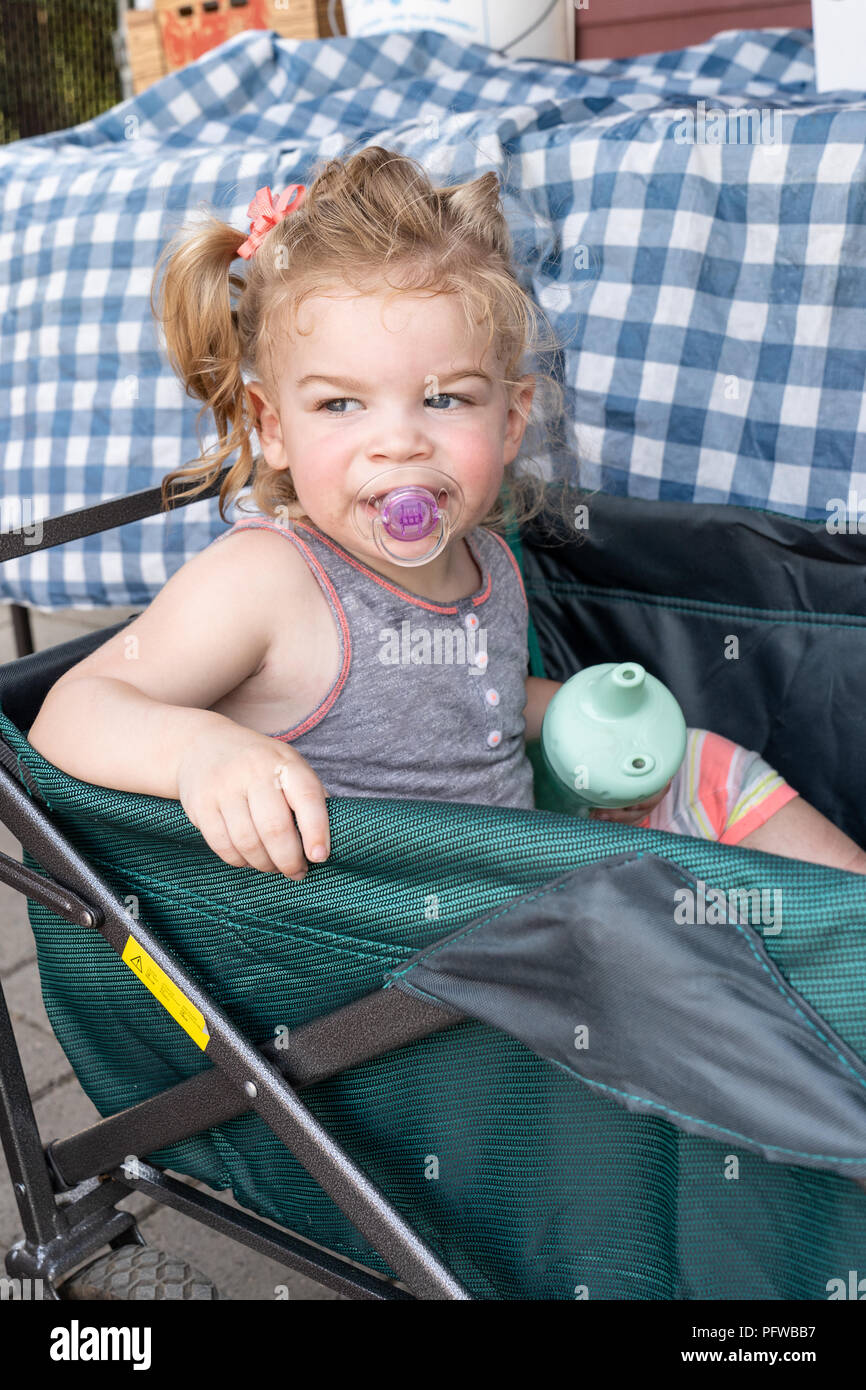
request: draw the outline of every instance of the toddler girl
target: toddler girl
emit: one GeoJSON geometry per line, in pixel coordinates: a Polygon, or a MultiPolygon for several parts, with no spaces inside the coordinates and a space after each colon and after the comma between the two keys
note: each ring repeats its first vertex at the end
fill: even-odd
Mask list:
{"type": "MultiPolygon", "coordinates": [[[[299,878],[330,852],[326,794],[434,799],[532,808],[532,770],[524,742],[536,738],[557,682],[527,677],[527,605],[517,563],[499,531],[540,512],[544,499],[539,478],[513,474],[538,378],[517,373],[527,350],[537,343],[537,311],[512,272],[510,238],[493,172],[461,186],[435,189],[416,161],[372,146],[324,166],[308,189],[295,184],[274,201],[267,187],[251,202],[248,234],[212,217],[166,246],[158,312],[174,369],[217,421],[219,444],[212,456],[166,478],[164,497],[180,479],[204,491],[233,453],[239,455],[221,487],[220,514],[251,480],[255,509],[175,573],[145,611],[55,683],[28,735],[33,746],[55,765],[88,782],[179,800],[213,852],[228,863],[299,878]],[[251,455],[252,428],[257,431],[262,457],[251,455]],[[246,263],[243,279],[231,269],[237,257],[246,263]]],[[[606,816],[866,872],[866,855],[758,757],[709,732],[691,729],[685,763],[660,797],[606,816]]]]}

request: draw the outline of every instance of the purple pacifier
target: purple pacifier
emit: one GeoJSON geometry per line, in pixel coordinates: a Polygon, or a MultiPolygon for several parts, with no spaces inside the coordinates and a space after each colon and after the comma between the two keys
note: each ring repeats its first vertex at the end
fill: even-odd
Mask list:
{"type": "Polygon", "coordinates": [[[413,566],[427,563],[442,551],[459,522],[464,506],[462,490],[452,477],[432,467],[411,468],[412,482],[405,481],[409,466],[385,470],[360,488],[355,498],[353,514],[356,529],[363,539],[373,541],[384,556],[397,564],[413,566]],[[433,536],[432,544],[421,554],[406,554],[405,548],[433,536]],[[398,543],[396,549],[389,546],[388,539],[398,543]]]}

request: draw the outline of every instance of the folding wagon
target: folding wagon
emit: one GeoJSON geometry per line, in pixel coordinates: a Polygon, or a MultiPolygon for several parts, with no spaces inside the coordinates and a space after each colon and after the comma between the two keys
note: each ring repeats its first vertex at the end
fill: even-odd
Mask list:
{"type": "MultiPolygon", "coordinates": [[[[689,837],[577,819],[558,810],[356,798],[331,798],[332,856],[299,883],[223,864],[174,802],[83,784],[43,760],[25,735],[56,678],[118,627],[11,662],[0,671],[0,816],[23,846],[23,865],[3,857],[0,879],[27,896],[46,1010],[74,1071],[103,1118],[85,1132],[42,1145],[4,999],[0,994],[0,1128],[25,1236],[5,1255],[7,1276],[42,1281],[46,1298],[213,1298],[214,1288],[185,1265],[148,1248],[120,1200],[135,1189],[342,1292],[361,1298],[590,1299],[808,1298],[844,1297],[866,1237],[866,955],[866,879],[857,875],[689,837]],[[235,1193],[240,1213],[181,1177],[235,1193]]],[[[866,839],[862,794],[865,537],[750,509],[574,494],[590,521],[570,542],[554,543],[540,520],[511,535],[530,599],[532,672],[563,680],[583,665],[614,658],[640,660],[674,691],[689,721],[760,750],[804,795],[862,844],[866,839]]],[[[45,523],[44,548],[156,512],[156,488],[45,523]]],[[[5,535],[0,557],[23,552],[24,538],[5,535]]],[[[539,800],[547,796],[534,746],[539,800]]]]}
{"type": "MultiPolygon", "coordinates": [[[[42,1280],[48,1298],[212,1297],[207,1280],[143,1245],[122,1196],[138,1190],[353,1297],[497,1299],[825,1299],[866,1294],[866,878],[685,836],[575,819],[550,795],[534,748],[537,810],[357,797],[330,799],[332,855],[300,884],[223,864],[174,802],[90,786],[49,765],[26,740],[45,691],[113,628],[17,661],[0,670],[0,816],[22,845],[23,863],[0,859],[0,879],[27,895],[46,1010],[73,1069],[103,1119],[84,1133],[43,1145],[0,995],[0,1124],[24,1236],[5,1256],[8,1276],[42,1280]]],[[[2,499],[48,514],[40,547],[1,524],[0,559],[35,554],[37,564],[4,569],[6,599],[53,608],[142,602],[217,530],[214,512],[157,520],[158,493],[137,490],[198,454],[189,404],[158,350],[148,299],[154,263],[167,238],[203,201],[237,223],[257,188],[303,181],[317,159],[374,143],[415,156],[443,186],[498,172],[521,281],[555,328],[566,434],[563,456],[543,455],[551,476],[577,484],[574,535],[554,544],[540,520],[512,537],[531,607],[531,673],[562,680],[592,662],[639,660],[677,695],[688,721],[757,750],[812,803],[863,846],[866,656],[864,453],[866,133],[862,93],[816,93],[811,32],[780,28],[726,32],[682,50],[588,65],[522,61],[430,31],[293,43],[250,30],[92,121],[0,150],[2,499]]]]}

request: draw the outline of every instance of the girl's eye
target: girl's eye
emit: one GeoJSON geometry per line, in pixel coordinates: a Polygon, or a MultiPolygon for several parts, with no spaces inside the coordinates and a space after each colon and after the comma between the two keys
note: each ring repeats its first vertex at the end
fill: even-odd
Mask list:
{"type": "MultiPolygon", "coordinates": [[[[327,407],[340,406],[350,403],[357,398],[335,398],[319,401],[316,405],[316,410],[324,410],[335,415],[353,413],[343,410],[331,410],[327,407]]],[[[451,399],[468,404],[472,403],[469,398],[448,393],[441,393],[435,396],[425,398],[425,405],[433,405],[436,409],[440,408],[434,403],[451,399]]]]}
{"type": "Polygon", "coordinates": [[[439,395],[425,399],[425,404],[431,404],[436,401],[451,399],[468,404],[472,403],[468,398],[448,393],[440,393],[439,395]]]}
{"type": "MultiPolygon", "coordinates": [[[[321,410],[325,407],[333,405],[340,405],[348,403],[355,398],[335,398],[337,399],[324,400],[317,403],[316,409],[321,410]]],[[[351,413],[341,410],[339,411],[326,411],[326,413],[341,414],[351,413]]]]}

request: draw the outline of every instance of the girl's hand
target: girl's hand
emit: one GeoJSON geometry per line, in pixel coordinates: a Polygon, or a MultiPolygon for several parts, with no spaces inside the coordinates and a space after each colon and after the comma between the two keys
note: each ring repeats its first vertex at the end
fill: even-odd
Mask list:
{"type": "Polygon", "coordinates": [[[673,779],[670,779],[664,788],[653,797],[631,806],[607,809],[603,808],[591,808],[590,817],[604,821],[615,821],[627,824],[635,824],[642,820],[656,806],[664,799],[673,779]]]}
{"type": "Polygon", "coordinates": [[[303,879],[308,867],[305,858],[321,861],[331,852],[325,788],[306,760],[285,743],[236,724],[214,732],[212,727],[193,739],[181,758],[177,772],[178,796],[186,813],[216,855],[234,867],[254,867],[265,873],[277,872],[296,880],[303,879]]]}

